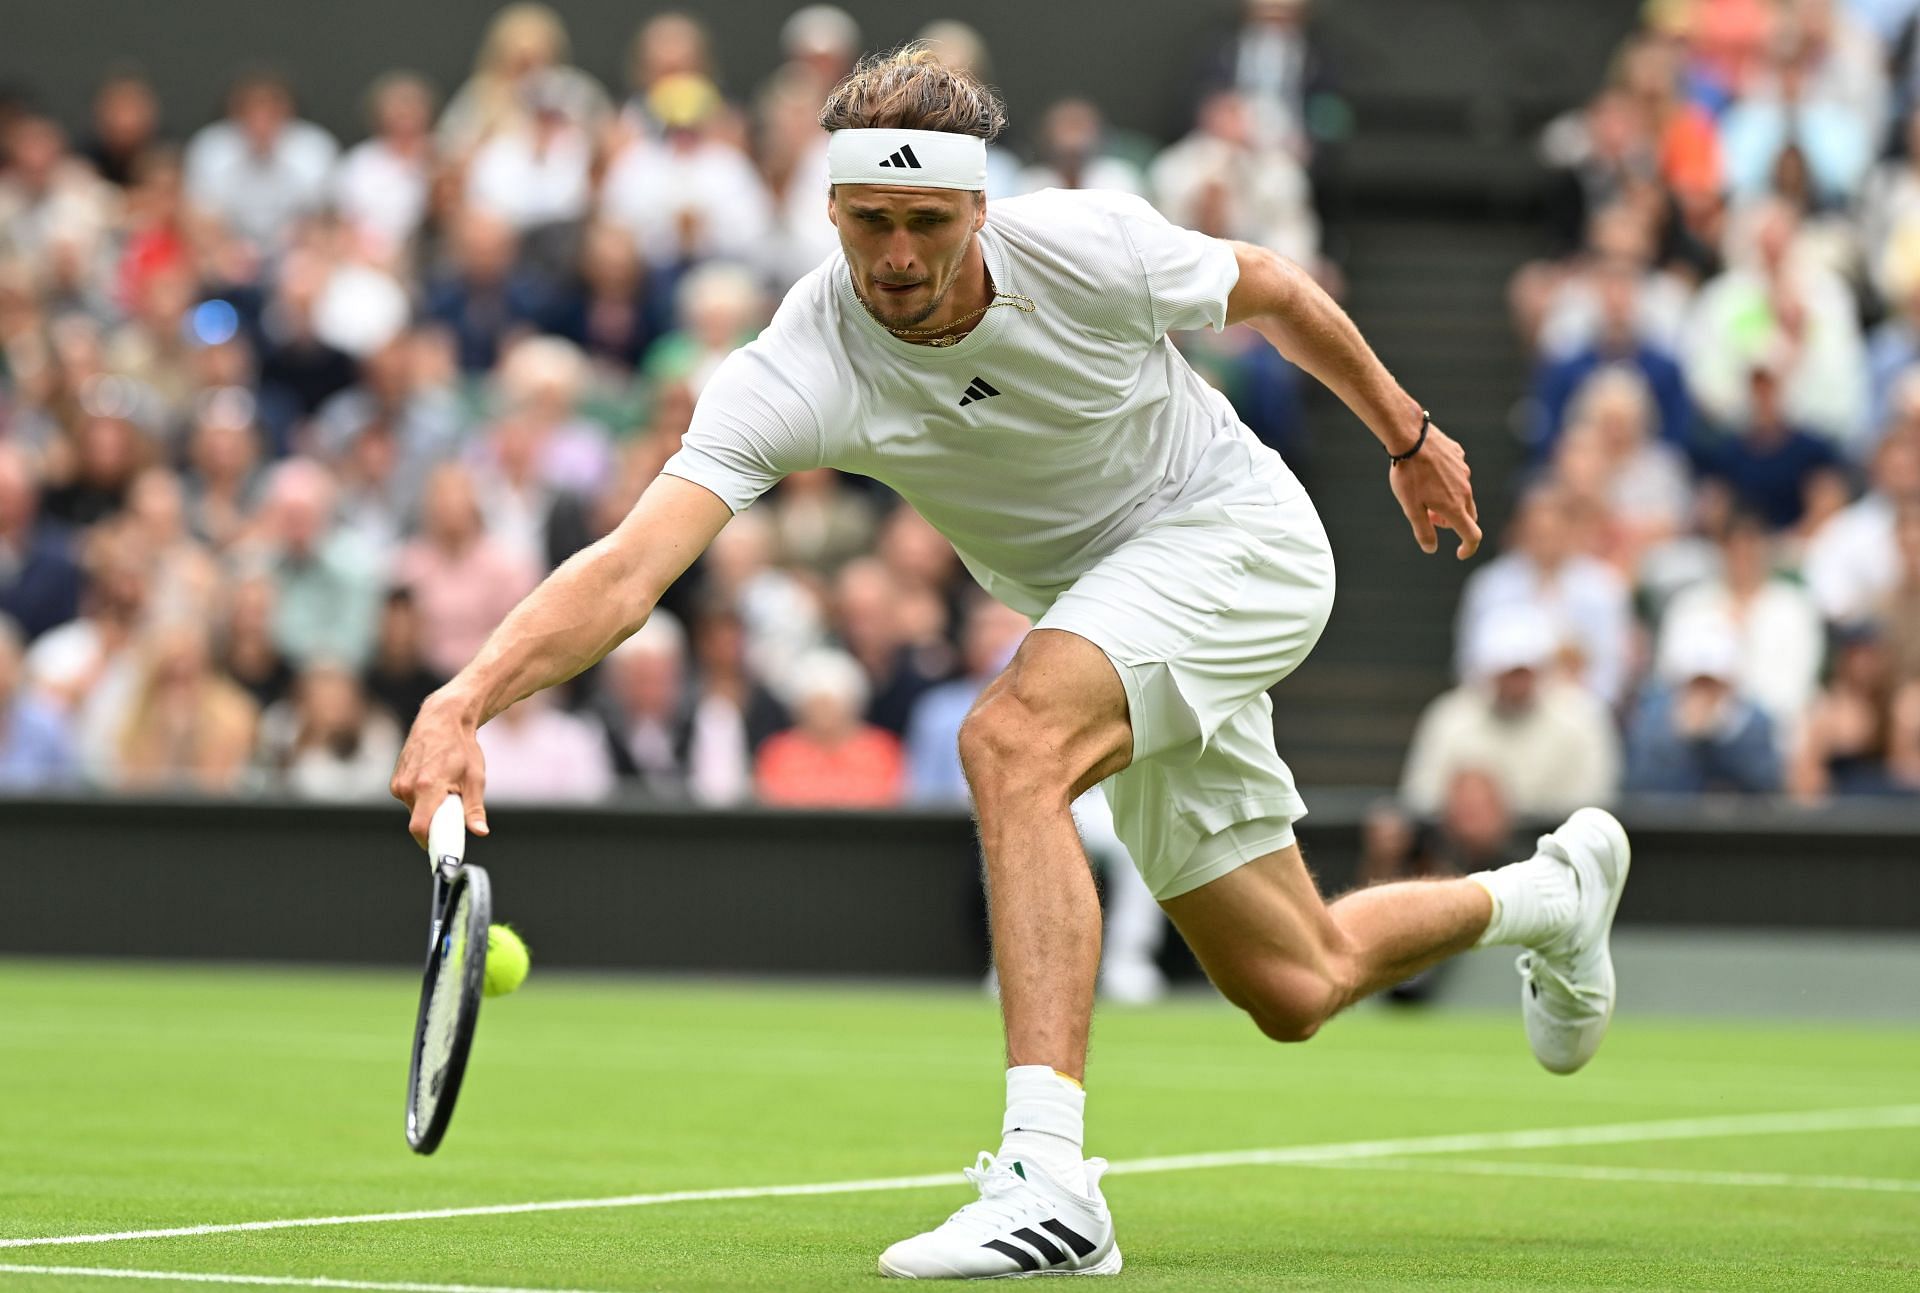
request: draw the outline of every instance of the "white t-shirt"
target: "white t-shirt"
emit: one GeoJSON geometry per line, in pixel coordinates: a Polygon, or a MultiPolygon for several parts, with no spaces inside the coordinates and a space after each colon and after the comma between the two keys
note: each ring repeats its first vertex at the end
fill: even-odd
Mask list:
{"type": "Polygon", "coordinates": [[[1284,462],[1243,427],[1227,399],[1201,379],[1166,339],[1168,330],[1222,326],[1239,269],[1230,245],[1171,225],[1140,198],[1113,193],[1051,190],[991,202],[979,239],[996,289],[1032,298],[1036,310],[996,305],[959,344],[939,349],[902,342],[873,320],[854,293],[847,262],[839,253],[793,286],[766,332],[723,362],[702,394],[682,447],[663,470],[708,488],[738,513],[788,473],[824,465],[873,477],[892,487],[948,538],[982,587],[1009,606],[1035,617],[1094,564],[1150,522],[1210,502],[1289,500],[1301,489],[1284,462]]]}

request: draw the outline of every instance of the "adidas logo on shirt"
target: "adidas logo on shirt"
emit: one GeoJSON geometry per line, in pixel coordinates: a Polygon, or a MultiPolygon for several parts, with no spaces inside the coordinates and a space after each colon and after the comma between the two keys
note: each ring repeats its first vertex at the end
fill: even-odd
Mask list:
{"type": "Polygon", "coordinates": [[[959,407],[965,407],[974,402],[999,395],[999,391],[983,379],[976,376],[971,380],[959,402],[959,407]]]}
{"type": "Polygon", "coordinates": [[[900,149],[894,152],[889,158],[880,160],[876,165],[884,167],[924,169],[913,152],[910,145],[903,145],[900,149]]]}

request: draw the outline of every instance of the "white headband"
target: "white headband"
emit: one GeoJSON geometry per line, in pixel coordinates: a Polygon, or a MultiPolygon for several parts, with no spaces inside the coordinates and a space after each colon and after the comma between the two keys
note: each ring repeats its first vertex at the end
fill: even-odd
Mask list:
{"type": "Polygon", "coordinates": [[[985,141],[975,136],[935,131],[894,129],[843,129],[830,134],[828,165],[831,184],[875,184],[979,191],[985,189],[986,161],[985,141]]]}

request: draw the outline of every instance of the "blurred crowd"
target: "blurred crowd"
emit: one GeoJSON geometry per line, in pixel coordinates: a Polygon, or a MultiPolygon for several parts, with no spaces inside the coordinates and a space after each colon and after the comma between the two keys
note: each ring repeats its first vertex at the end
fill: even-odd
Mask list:
{"type": "Polygon", "coordinates": [[[1457,687],[1431,703],[1418,728],[1400,790],[1404,807],[1439,830],[1417,841],[1392,817],[1377,820],[1371,849],[1377,860],[1423,852],[1426,866],[1469,870],[1479,854],[1497,855],[1514,816],[1548,818],[1625,793],[1787,794],[1801,801],[1920,793],[1920,3],[1899,0],[1651,0],[1589,101],[1550,124],[1539,144],[1552,177],[1547,211],[1556,253],[1523,268],[1510,285],[1513,320],[1535,363],[1532,389],[1515,416],[1531,461],[1502,553],[1470,576],[1457,619],[1457,687]]]}
{"type": "MultiPolygon", "coordinates": [[[[864,48],[855,20],[833,5],[811,5],[759,39],[778,40],[785,61],[750,94],[724,80],[709,24],[685,12],[655,13],[633,35],[624,87],[609,87],[571,63],[566,26],[547,5],[517,2],[493,15],[468,80],[450,93],[400,69],[366,88],[364,137],[345,141],[302,116],[296,88],[269,70],[236,75],[214,120],[189,120],[133,67],[103,77],[86,130],[71,132],[40,110],[29,86],[0,96],[0,790],[91,788],[378,797],[412,715],[544,573],[614,526],[677,447],[707,377],[765,322],[784,288],[834,252],[819,104],[864,48]]],[[[584,801],[622,792],[697,803],[878,804],[964,800],[953,740],[962,714],[1027,626],[977,593],[944,539],[879,486],[819,470],[795,476],[734,523],[643,629],[586,676],[514,707],[481,731],[492,798],[584,801]]],[[[1314,178],[1347,126],[1301,0],[1249,0],[1238,24],[1203,40],[1191,130],[1167,144],[1111,128],[1086,100],[1014,106],[1024,132],[990,149],[990,198],[1051,186],[1123,188],[1146,195],[1177,223],[1270,246],[1324,272],[1314,178]]],[[[1191,339],[1191,356],[1266,440],[1291,453],[1302,435],[1297,374],[1245,330],[1191,339]]],[[[985,42],[961,22],[940,22],[920,34],[947,59],[991,75],[985,42]]]]}

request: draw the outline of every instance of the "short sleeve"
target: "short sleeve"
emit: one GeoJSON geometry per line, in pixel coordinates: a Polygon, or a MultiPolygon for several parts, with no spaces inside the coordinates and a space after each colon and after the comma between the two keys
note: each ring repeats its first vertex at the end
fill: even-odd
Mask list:
{"type": "Polygon", "coordinates": [[[1229,242],[1173,225],[1143,201],[1119,216],[1123,231],[1142,267],[1155,335],[1207,326],[1217,330],[1225,328],[1228,298],[1239,277],[1238,260],[1229,242]]]}
{"type": "Polygon", "coordinates": [[[681,447],[664,465],[662,472],[700,485],[722,499],[737,515],[788,474],[821,465],[821,439],[817,416],[796,393],[793,382],[784,377],[757,342],[732,354],[719,366],[698,399],[681,447]]]}

